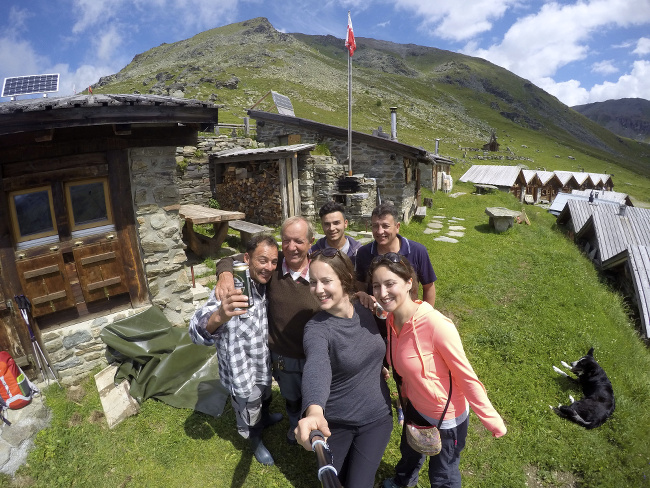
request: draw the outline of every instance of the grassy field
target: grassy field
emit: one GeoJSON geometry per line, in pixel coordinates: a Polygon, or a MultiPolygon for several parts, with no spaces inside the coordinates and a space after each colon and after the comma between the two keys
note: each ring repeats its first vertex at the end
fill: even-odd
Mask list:
{"type": "MultiPolygon", "coordinates": [[[[588,260],[555,226],[555,219],[542,208],[525,206],[531,225],[517,225],[501,235],[490,231],[484,209],[488,206],[522,207],[512,196],[500,193],[480,196],[472,195],[472,185],[456,184],[454,192],[467,192],[456,198],[437,192],[426,220],[403,226],[403,235],[426,244],[437,274],[437,308],[455,320],[467,353],[492,402],[505,419],[509,434],[495,440],[473,415],[467,445],[461,460],[464,487],[650,487],[650,409],[650,355],[634,328],[622,297],[609,289],[588,260]],[[617,405],[613,417],[601,427],[589,432],[554,415],[548,406],[568,402],[568,394],[581,395],[551,368],[562,360],[572,361],[585,354],[591,346],[613,383],[617,405]],[[424,234],[426,223],[438,215],[446,233],[451,216],[461,219],[452,224],[466,227],[457,244],[434,241],[435,234],[424,234]]],[[[275,467],[264,467],[255,462],[242,439],[238,437],[231,407],[218,419],[151,400],[144,402],[141,412],[109,431],[102,417],[98,395],[92,379],[83,385],[83,396],[53,388],[47,391],[47,402],[55,414],[51,427],[41,432],[25,466],[19,470],[15,479],[0,476],[0,485],[18,487],[151,487],[156,486],[317,487],[315,454],[284,444],[287,420],[265,431],[265,443],[277,461],[275,467]]],[[[377,484],[390,474],[399,456],[399,431],[395,429],[377,476],[377,484]]],[[[273,407],[281,411],[282,402],[276,390],[273,407]]],[[[419,486],[429,486],[424,475],[419,486]]]]}

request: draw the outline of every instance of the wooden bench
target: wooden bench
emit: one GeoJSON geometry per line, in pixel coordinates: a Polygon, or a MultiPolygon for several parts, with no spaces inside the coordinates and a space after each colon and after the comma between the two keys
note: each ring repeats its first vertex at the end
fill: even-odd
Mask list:
{"type": "Polygon", "coordinates": [[[239,231],[242,243],[242,245],[246,246],[250,239],[254,236],[261,233],[271,233],[274,229],[264,226],[241,220],[232,220],[228,222],[230,228],[239,231]]]}

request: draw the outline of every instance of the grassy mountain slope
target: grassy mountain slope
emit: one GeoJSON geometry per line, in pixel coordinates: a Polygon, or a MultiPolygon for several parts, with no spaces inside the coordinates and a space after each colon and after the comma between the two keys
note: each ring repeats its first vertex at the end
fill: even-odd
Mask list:
{"type": "Polygon", "coordinates": [[[582,105],[574,106],[573,109],[618,135],[643,142],[650,143],[650,101],[638,98],[626,98],[618,100],[611,100],[582,105]]]}
{"type": "MultiPolygon", "coordinates": [[[[614,174],[615,189],[628,193],[637,200],[650,200],[650,145],[617,136],[567,106],[526,80],[484,60],[438,49],[357,37],[358,48],[353,58],[353,128],[367,133],[381,125],[387,130],[390,124],[389,106],[398,106],[398,137],[400,141],[433,150],[436,138],[441,139],[441,153],[456,160],[455,178],[483,157],[483,152],[466,149],[479,148],[489,140],[491,131],[495,131],[501,146],[500,152],[487,155],[493,164],[523,164],[532,169],[587,171],[614,174]]],[[[156,47],[135,57],[132,62],[118,73],[101,79],[93,88],[96,93],[139,93],[172,94],[182,92],[187,97],[212,100],[221,105],[220,121],[239,122],[249,108],[272,89],[291,98],[297,116],[345,127],[347,123],[347,55],[342,40],[332,37],[280,33],[263,17],[203,32],[189,39],[156,47]]]]}

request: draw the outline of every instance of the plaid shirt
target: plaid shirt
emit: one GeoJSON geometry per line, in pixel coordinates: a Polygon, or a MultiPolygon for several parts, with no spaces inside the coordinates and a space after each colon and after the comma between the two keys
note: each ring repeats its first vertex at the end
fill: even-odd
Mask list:
{"type": "Polygon", "coordinates": [[[265,286],[254,283],[251,288],[254,298],[254,305],[249,308],[248,317],[235,316],[218,328],[213,335],[206,331],[206,325],[211,315],[220,308],[221,302],[217,299],[213,290],[204,306],[197,310],[190,321],[189,334],[194,343],[209,346],[216,345],[221,383],[234,397],[247,398],[252,394],[254,384],[271,385],[270,353],[268,347],[268,333],[267,304],[265,286]]]}

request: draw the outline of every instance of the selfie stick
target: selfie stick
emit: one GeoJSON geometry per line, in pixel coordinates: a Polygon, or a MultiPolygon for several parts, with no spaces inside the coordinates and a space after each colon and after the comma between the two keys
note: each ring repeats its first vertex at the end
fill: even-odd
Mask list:
{"type": "Polygon", "coordinates": [[[318,468],[318,478],[324,488],[342,488],[338,478],[336,470],[332,464],[332,455],[321,431],[317,430],[311,431],[309,440],[312,446],[312,450],[316,453],[318,468]]]}

